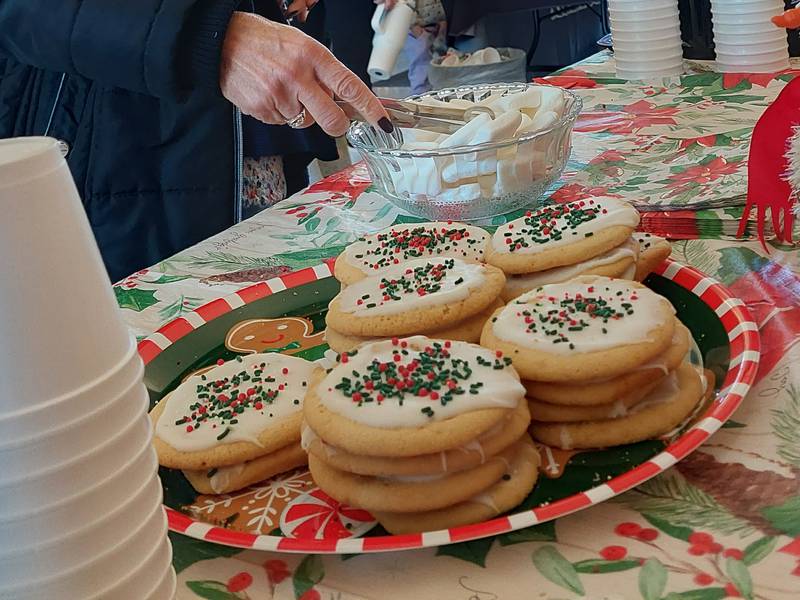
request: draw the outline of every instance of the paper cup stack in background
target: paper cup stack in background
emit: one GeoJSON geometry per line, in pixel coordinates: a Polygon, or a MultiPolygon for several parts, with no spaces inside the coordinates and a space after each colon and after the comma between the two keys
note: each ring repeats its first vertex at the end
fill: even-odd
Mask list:
{"type": "Polygon", "coordinates": [[[680,76],[683,72],[683,54],[678,5],[678,0],[608,0],[614,52],[618,78],[640,80],[680,76]]]}
{"type": "Polygon", "coordinates": [[[717,70],[723,72],[778,72],[789,68],[789,59],[787,35],[785,30],[777,27],[771,22],[772,17],[782,14],[784,9],[784,0],[712,0],[712,14],[717,70]]]}
{"type": "Polygon", "coordinates": [[[112,290],[71,176],[55,140],[47,138],[17,138],[0,141],[0,297],[0,462],[0,599],[56,599],[168,600],[174,596],[175,580],[155,454],[152,448],[147,392],[142,382],[143,367],[133,340],[121,320],[112,290]]]}

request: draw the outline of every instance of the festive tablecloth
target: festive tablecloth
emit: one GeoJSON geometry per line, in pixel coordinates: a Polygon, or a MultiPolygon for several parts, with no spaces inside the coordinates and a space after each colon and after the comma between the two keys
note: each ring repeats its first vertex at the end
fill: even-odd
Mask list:
{"type": "MultiPolygon", "coordinates": [[[[727,426],[670,471],[609,502],[562,519],[500,537],[420,551],[348,557],[283,555],[226,548],[172,534],[180,599],[439,599],[443,600],[574,599],[710,600],[729,597],[787,600],[800,598],[800,367],[800,251],[772,245],[769,256],[753,241],[736,241],[731,237],[744,200],[748,143],[754,121],[795,72],[778,75],[720,75],[694,63],[688,76],[662,86],[636,85],[615,79],[613,57],[602,53],[554,77],[551,82],[571,87],[585,99],[585,110],[576,128],[572,163],[551,197],[562,202],[594,194],[618,195],[644,208],[643,228],[673,238],[673,257],[717,278],[744,300],[760,325],[764,352],[756,386],[727,426]]],[[[219,235],[118,283],[114,290],[130,327],[141,337],[202,304],[261,280],[332,257],[358,236],[403,220],[414,220],[371,191],[365,170],[358,164],[315,185],[219,235]]]]}

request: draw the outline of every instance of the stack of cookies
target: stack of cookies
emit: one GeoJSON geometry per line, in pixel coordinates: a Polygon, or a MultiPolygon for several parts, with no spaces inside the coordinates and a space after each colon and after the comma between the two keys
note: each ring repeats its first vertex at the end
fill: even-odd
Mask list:
{"type": "Polygon", "coordinates": [[[450,221],[395,225],[373,234],[367,235],[348,246],[338,257],[334,266],[334,276],[345,286],[356,282],[368,276],[380,275],[393,266],[411,260],[430,257],[445,257],[458,258],[466,262],[484,262],[485,254],[489,236],[486,231],[478,227],[450,221]]]}
{"type": "Polygon", "coordinates": [[[500,268],[509,276],[503,294],[503,300],[508,301],[541,285],[564,282],[581,275],[596,275],[632,279],[636,271],[639,245],[631,236],[639,221],[639,214],[631,205],[613,198],[604,197],[578,201],[566,204],[549,205],[531,212],[498,228],[492,236],[485,261],[500,268]]]}
{"type": "Polygon", "coordinates": [[[536,481],[539,457],[526,431],[530,421],[524,389],[509,360],[498,353],[473,344],[413,337],[367,343],[356,351],[340,355],[340,363],[312,385],[303,408],[307,426],[303,432],[303,444],[309,452],[309,468],[317,485],[338,501],[370,511],[388,531],[398,534],[445,528],[486,520],[516,506],[528,495],[536,481]]]}
{"type": "Polygon", "coordinates": [[[479,263],[443,256],[409,260],[386,268],[379,274],[363,278],[347,286],[331,301],[327,315],[326,340],[331,348],[339,353],[349,351],[364,343],[396,336],[420,334],[442,339],[477,342],[484,324],[492,312],[502,304],[499,297],[505,283],[505,276],[499,268],[479,263]]]}
{"type": "Polygon", "coordinates": [[[271,353],[254,354],[223,363],[201,374],[191,376],[158,403],[150,412],[154,427],[154,444],[161,466],[182,470],[190,483],[201,494],[217,494],[228,493],[307,463],[306,455],[300,444],[303,403],[315,365],[300,358],[271,353]]]}
{"type": "Polygon", "coordinates": [[[496,312],[484,328],[481,342],[483,346],[501,351],[511,358],[526,387],[532,420],[531,433],[535,439],[547,445],[567,449],[582,449],[627,444],[663,435],[676,427],[695,409],[705,392],[703,376],[685,360],[690,344],[690,334],[675,316],[673,307],[667,300],[637,282],[583,275],[566,283],[545,285],[523,295],[496,312]]]}
{"type": "Polygon", "coordinates": [[[661,237],[648,233],[637,232],[633,234],[632,238],[638,245],[638,256],[636,264],[636,271],[633,279],[637,281],[642,281],[660,265],[664,261],[671,255],[671,246],[667,240],[661,237]]]}

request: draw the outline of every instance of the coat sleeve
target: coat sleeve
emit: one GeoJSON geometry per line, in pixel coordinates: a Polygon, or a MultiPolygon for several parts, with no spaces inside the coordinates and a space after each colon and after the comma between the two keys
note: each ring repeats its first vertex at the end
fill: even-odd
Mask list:
{"type": "Polygon", "coordinates": [[[0,0],[0,52],[20,62],[47,70],[78,74],[106,85],[119,87],[154,96],[179,98],[192,93],[219,94],[219,68],[222,43],[227,25],[240,0],[0,0]]]}

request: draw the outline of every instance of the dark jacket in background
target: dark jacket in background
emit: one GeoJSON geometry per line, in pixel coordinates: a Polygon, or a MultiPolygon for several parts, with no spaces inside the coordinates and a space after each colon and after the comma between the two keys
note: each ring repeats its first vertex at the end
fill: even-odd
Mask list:
{"type": "MultiPolygon", "coordinates": [[[[241,215],[240,168],[243,152],[242,121],[234,107],[222,97],[219,87],[220,52],[226,28],[234,8],[257,11],[271,18],[282,18],[273,0],[0,0],[0,137],[47,135],[63,140],[69,147],[67,158],[112,280],[118,280],[231,226],[241,215]]],[[[312,152],[316,144],[299,138],[323,134],[277,128],[282,137],[278,140],[268,127],[250,122],[249,149],[256,153],[312,152]]]]}

